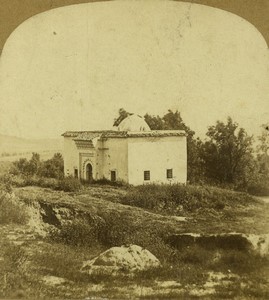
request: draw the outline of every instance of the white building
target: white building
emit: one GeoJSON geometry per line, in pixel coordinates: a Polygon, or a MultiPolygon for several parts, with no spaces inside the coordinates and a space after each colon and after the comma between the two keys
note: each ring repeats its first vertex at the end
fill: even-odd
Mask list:
{"type": "Polygon", "coordinates": [[[184,131],[178,130],[163,130],[151,131],[148,125],[141,116],[133,115],[123,120],[116,130],[98,131],[69,131],[64,133],[64,171],[66,176],[72,176],[89,181],[101,179],[107,179],[113,181],[120,181],[135,185],[150,183],[186,183],[187,175],[187,158],[186,135],[184,131]]]}

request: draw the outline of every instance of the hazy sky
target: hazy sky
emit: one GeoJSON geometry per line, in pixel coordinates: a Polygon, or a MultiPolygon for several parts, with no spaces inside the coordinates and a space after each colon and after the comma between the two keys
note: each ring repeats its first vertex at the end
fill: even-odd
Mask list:
{"type": "Polygon", "coordinates": [[[243,19],[228,12],[201,5],[166,1],[114,1],[75,5],[56,9],[37,15],[26,21],[15,30],[6,43],[0,61],[0,132],[12,135],[32,137],[55,137],[67,130],[89,130],[110,128],[119,108],[123,107],[131,112],[143,115],[147,112],[153,114],[163,114],[168,108],[179,109],[185,122],[199,135],[204,134],[208,125],[212,125],[217,119],[224,120],[229,114],[251,134],[259,131],[261,124],[269,121],[269,58],[267,46],[262,36],[255,27],[243,19]]]}

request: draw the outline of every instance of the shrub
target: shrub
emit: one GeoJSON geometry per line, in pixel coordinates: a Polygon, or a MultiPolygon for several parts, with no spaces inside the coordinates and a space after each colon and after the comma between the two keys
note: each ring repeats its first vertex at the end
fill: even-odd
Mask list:
{"type": "Polygon", "coordinates": [[[259,256],[259,255],[254,253],[251,251],[247,252],[236,250],[228,250],[222,252],[220,260],[217,262],[215,268],[218,267],[218,269],[227,271],[227,269],[234,273],[240,273],[238,274],[245,273],[256,272],[256,270],[260,270],[264,265],[268,265],[268,258],[259,256]]]}
{"type": "Polygon", "coordinates": [[[247,190],[249,194],[260,196],[269,196],[269,182],[257,182],[249,185],[247,190]]]}
{"type": "Polygon", "coordinates": [[[169,260],[171,257],[174,250],[167,244],[166,245],[165,239],[167,235],[167,230],[164,228],[161,229],[151,224],[140,223],[130,215],[123,214],[118,212],[114,212],[101,216],[105,223],[99,223],[97,228],[96,226],[97,233],[97,237],[100,243],[106,247],[119,246],[131,244],[135,244],[147,249],[151,252],[162,261],[169,260]]]}
{"type": "Polygon", "coordinates": [[[18,295],[25,296],[20,289],[27,283],[26,276],[26,269],[27,253],[22,247],[14,245],[9,242],[5,242],[1,247],[1,251],[0,253],[3,258],[2,262],[1,260],[0,277],[4,279],[0,281],[0,299],[17,299],[18,295]]]}
{"type": "Polygon", "coordinates": [[[156,211],[166,211],[175,214],[182,207],[185,211],[194,212],[200,209],[204,209],[211,208],[215,210],[222,210],[227,205],[242,205],[255,201],[252,197],[245,193],[241,193],[214,187],[193,185],[187,185],[176,184],[172,185],[146,185],[130,188],[127,193],[123,198],[123,203],[126,204],[140,207],[156,211]]]}
{"type": "Polygon", "coordinates": [[[96,243],[97,241],[96,232],[94,226],[93,226],[89,224],[84,220],[75,220],[71,223],[69,223],[62,225],[62,227],[58,230],[51,231],[50,236],[52,240],[61,243],[74,246],[85,246],[89,247],[96,243]]]}
{"type": "Polygon", "coordinates": [[[62,155],[59,153],[55,153],[53,157],[53,158],[43,162],[40,167],[38,173],[40,176],[50,178],[62,179],[64,176],[64,163],[62,155]]]}
{"type": "Polygon", "coordinates": [[[37,175],[42,177],[51,178],[62,179],[64,176],[64,163],[62,155],[59,153],[55,153],[51,159],[45,161],[41,161],[39,153],[33,153],[30,161],[25,158],[21,158],[17,161],[14,162],[10,172],[14,175],[34,176],[37,175]]]}
{"type": "Polygon", "coordinates": [[[66,192],[75,192],[81,190],[82,186],[81,182],[79,180],[75,178],[70,176],[71,177],[66,177],[59,181],[59,183],[57,189],[62,190],[66,192]]]}
{"type": "Polygon", "coordinates": [[[21,158],[17,161],[14,162],[12,171],[11,172],[15,175],[21,174],[26,175],[33,175],[37,174],[41,164],[40,157],[41,156],[37,153],[32,153],[32,157],[29,161],[25,158],[21,158]]]}
{"type": "Polygon", "coordinates": [[[12,176],[10,174],[6,174],[0,177],[0,189],[2,192],[11,193],[12,191],[12,176]]]}
{"type": "Polygon", "coordinates": [[[28,221],[28,216],[24,205],[18,202],[8,193],[1,191],[0,194],[0,224],[10,224],[8,223],[24,224],[28,221]]]}
{"type": "Polygon", "coordinates": [[[126,243],[128,243],[127,241],[127,237],[131,236],[135,230],[134,226],[131,221],[129,217],[118,212],[114,212],[108,214],[102,215],[102,219],[105,221],[97,228],[97,236],[100,243],[104,245],[109,247],[114,246],[120,246],[126,243]]]}
{"type": "Polygon", "coordinates": [[[209,260],[209,251],[199,246],[195,245],[185,248],[183,251],[177,253],[177,259],[185,263],[196,264],[205,265],[209,260]]]}

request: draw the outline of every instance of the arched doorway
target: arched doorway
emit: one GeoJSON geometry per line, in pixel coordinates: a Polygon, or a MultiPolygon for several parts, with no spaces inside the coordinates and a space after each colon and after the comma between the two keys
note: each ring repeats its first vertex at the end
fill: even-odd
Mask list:
{"type": "Polygon", "coordinates": [[[92,166],[89,162],[86,166],[86,180],[88,181],[92,181],[93,177],[92,170],[92,166]]]}

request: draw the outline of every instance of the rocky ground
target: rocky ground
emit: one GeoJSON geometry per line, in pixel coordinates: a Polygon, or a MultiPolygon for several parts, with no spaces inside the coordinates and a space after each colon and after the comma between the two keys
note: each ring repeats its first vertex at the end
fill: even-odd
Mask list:
{"type": "MultiPolygon", "coordinates": [[[[93,186],[78,193],[67,193],[34,187],[15,188],[13,197],[26,205],[29,218],[26,224],[0,224],[0,298],[54,299],[149,299],[164,298],[189,299],[193,298],[216,299],[269,299],[268,233],[269,203],[259,201],[245,206],[239,204],[219,212],[210,209],[191,213],[182,211],[173,215],[161,214],[139,208],[121,204],[120,198],[127,192],[124,188],[104,187],[93,186]],[[84,266],[89,262],[101,261],[102,270],[106,269],[107,260],[98,257],[113,246],[125,246],[119,250],[122,254],[134,242],[144,250],[144,245],[156,259],[154,266],[134,271],[128,268],[113,275],[106,272],[85,272],[84,266]],[[98,227],[98,238],[89,229],[98,227]],[[86,220],[90,227],[80,225],[86,220]],[[69,236],[70,228],[76,232],[69,236]],[[159,235],[165,243],[158,240],[159,235]],[[86,243],[79,243],[82,238],[86,243]],[[109,231],[106,226],[109,220],[109,231]],[[68,230],[64,231],[65,225],[68,230]]],[[[110,256],[109,269],[120,264],[110,256]]],[[[137,262],[141,257],[135,256],[137,262]]],[[[114,249],[108,253],[115,253],[114,249]]]]}

